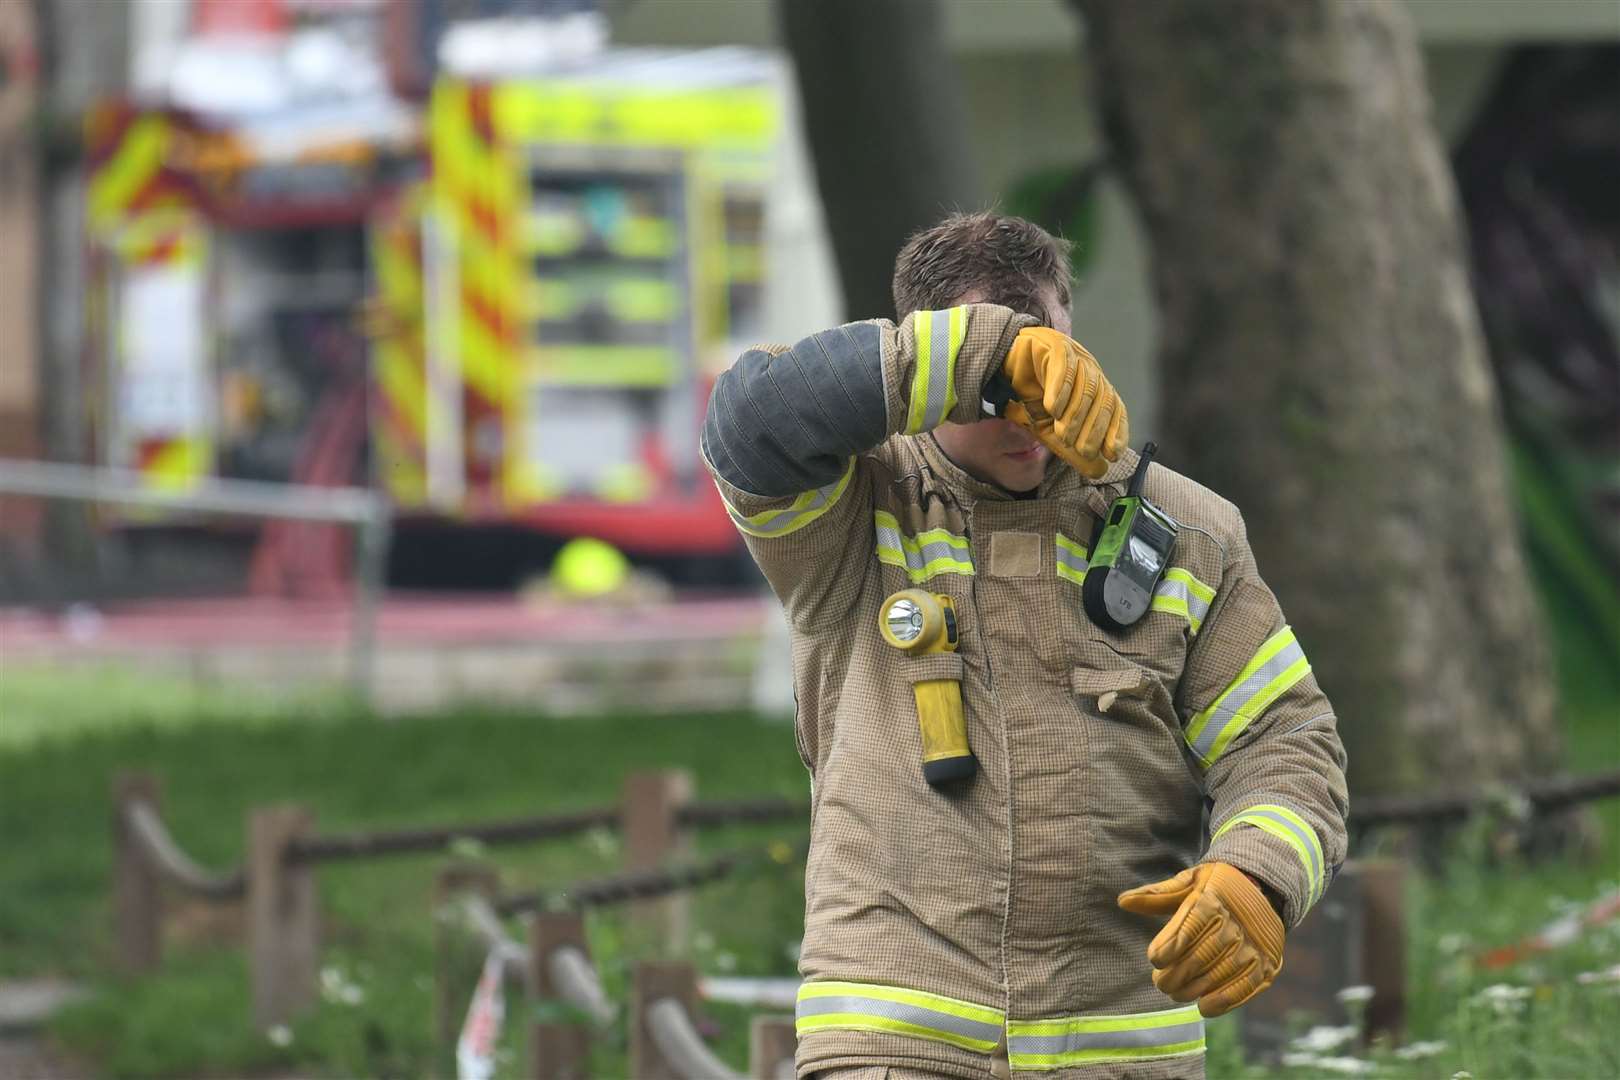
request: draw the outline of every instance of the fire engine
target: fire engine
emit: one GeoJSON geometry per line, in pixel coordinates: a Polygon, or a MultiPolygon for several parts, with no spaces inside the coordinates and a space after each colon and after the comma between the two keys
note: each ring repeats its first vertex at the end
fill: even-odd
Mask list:
{"type": "MultiPolygon", "coordinates": [[[[697,455],[700,422],[713,377],[761,328],[766,298],[765,224],[782,123],[781,67],[771,55],[742,49],[668,50],[604,48],[545,71],[486,74],[441,70],[419,102],[388,94],[225,115],[172,102],[109,101],[88,115],[85,225],[91,293],[88,367],[97,459],[137,471],[149,485],[181,490],[215,477],[376,486],[391,495],[406,544],[413,529],[520,528],[559,538],[590,534],[640,556],[702,559],[730,556],[738,542],[697,455]]],[[[300,559],[303,577],[342,576],[343,554],[289,527],[265,529],[254,557],[255,584],[274,589],[300,559]]]]}

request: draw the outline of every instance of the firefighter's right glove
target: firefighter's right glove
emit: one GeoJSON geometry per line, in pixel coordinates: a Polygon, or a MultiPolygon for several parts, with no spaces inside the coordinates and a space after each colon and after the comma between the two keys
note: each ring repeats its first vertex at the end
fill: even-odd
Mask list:
{"type": "Polygon", "coordinates": [[[1208,1018],[1224,1014],[1268,988],[1282,967],[1284,924],[1260,888],[1242,870],[1222,862],[1208,862],[1185,870],[1170,879],[1130,890],[1118,896],[1119,907],[1137,914],[1170,918],[1148,947],[1148,958],[1154,969],[1153,984],[1179,1003],[1197,999],[1200,1012],[1208,1018]]]}
{"type": "Polygon", "coordinates": [[[1095,359],[1083,346],[1056,330],[1044,327],[1028,327],[1019,332],[1000,369],[1011,385],[1011,397],[1004,408],[1004,416],[1030,431],[1037,439],[1088,478],[1099,479],[1129,441],[1127,409],[1095,359]]]}

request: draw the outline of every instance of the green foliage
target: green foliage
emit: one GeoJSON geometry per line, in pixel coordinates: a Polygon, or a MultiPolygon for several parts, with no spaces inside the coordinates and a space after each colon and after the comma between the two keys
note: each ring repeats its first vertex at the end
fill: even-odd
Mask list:
{"type": "Polygon", "coordinates": [[[1006,197],[1006,213],[1035,222],[1052,234],[1072,242],[1071,261],[1073,278],[1079,281],[1095,260],[1100,234],[1097,183],[1103,171],[1099,162],[1057,165],[1035,170],[1016,181],[1006,197]]]}

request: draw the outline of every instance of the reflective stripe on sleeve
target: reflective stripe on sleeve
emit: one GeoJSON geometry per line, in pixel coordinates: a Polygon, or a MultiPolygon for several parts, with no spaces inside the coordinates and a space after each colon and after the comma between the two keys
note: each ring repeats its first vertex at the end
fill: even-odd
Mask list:
{"type": "Polygon", "coordinates": [[[1006,1017],[999,1010],[930,993],[874,984],[839,982],[808,982],[800,986],[796,1009],[796,1031],[799,1036],[818,1030],[861,1030],[887,1032],[943,1042],[980,1053],[993,1052],[1000,1040],[1006,1017]]]}
{"type": "Polygon", "coordinates": [[[772,538],[786,535],[813,522],[839,501],[847,487],[853,474],[856,459],[852,457],[842,476],[833,483],[800,495],[787,507],[765,511],[752,515],[743,515],[721,494],[728,514],[739,530],[755,537],[772,538]]]}
{"type": "Polygon", "coordinates": [[[1237,677],[1208,708],[1195,715],[1185,728],[1184,737],[1198,759],[1207,767],[1213,765],[1235,738],[1278,697],[1304,678],[1312,670],[1290,627],[1284,627],[1265,642],[1237,677]]]}
{"type": "Polygon", "coordinates": [[[1073,1017],[1036,1021],[1009,1021],[1007,1025],[1009,1060],[1012,1070],[1047,1070],[1096,1064],[1200,1054],[1205,1050],[1204,1024],[1196,1003],[1164,1011],[1130,1015],[1073,1017]]]}
{"type": "Polygon", "coordinates": [[[876,554],[880,562],[905,569],[912,583],[920,583],[938,574],[951,573],[972,576],[974,571],[969,540],[943,529],[931,529],[912,537],[901,532],[896,518],[886,511],[876,510],[874,514],[876,554]]]}
{"type": "Polygon", "coordinates": [[[955,388],[956,361],[965,335],[967,312],[965,305],[943,310],[914,312],[912,317],[916,352],[916,364],[909,399],[905,434],[916,434],[934,429],[942,423],[957,403],[955,388]]]}
{"type": "Polygon", "coordinates": [[[1326,886],[1325,861],[1319,838],[1314,828],[1293,810],[1283,806],[1266,804],[1253,806],[1238,813],[1222,824],[1212,837],[1212,842],[1230,830],[1240,825],[1254,826],[1288,843],[1300,860],[1307,876],[1307,907],[1319,899],[1326,886]]]}

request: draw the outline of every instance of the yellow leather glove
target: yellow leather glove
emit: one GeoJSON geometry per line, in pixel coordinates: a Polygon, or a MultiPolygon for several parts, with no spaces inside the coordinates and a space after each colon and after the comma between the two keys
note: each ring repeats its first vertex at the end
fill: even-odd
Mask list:
{"type": "Polygon", "coordinates": [[[1200,1012],[1207,1017],[1219,1016],[1239,1006],[1268,987],[1282,968],[1284,924],[1260,888],[1242,871],[1227,863],[1208,862],[1183,871],[1172,878],[1124,892],[1118,898],[1119,907],[1136,914],[1171,917],[1147,948],[1155,986],[1179,1003],[1197,999],[1200,1012]]]}
{"type": "Polygon", "coordinates": [[[1030,327],[1019,332],[1003,363],[1002,372],[1012,386],[1012,394],[1003,415],[1028,430],[1057,455],[1089,478],[1099,479],[1129,441],[1127,409],[1093,357],[1081,344],[1048,327],[1030,327]]]}

